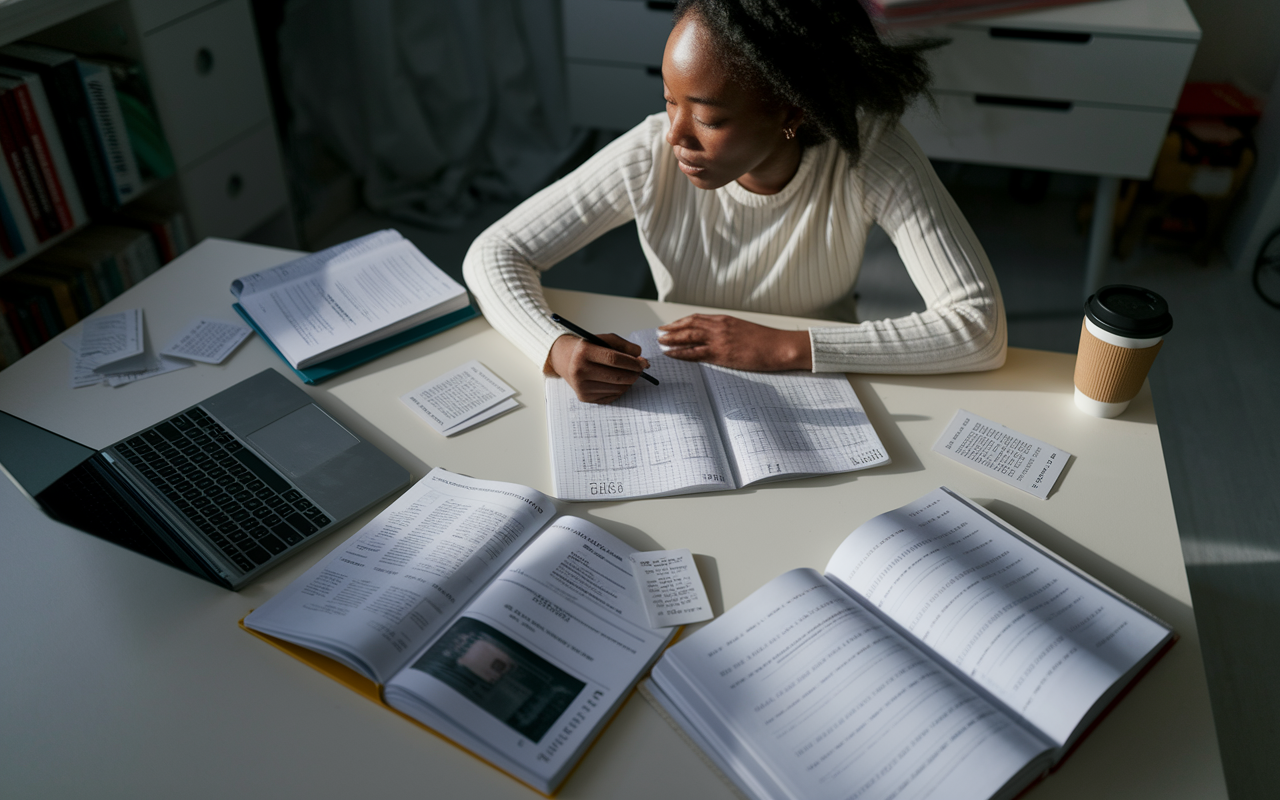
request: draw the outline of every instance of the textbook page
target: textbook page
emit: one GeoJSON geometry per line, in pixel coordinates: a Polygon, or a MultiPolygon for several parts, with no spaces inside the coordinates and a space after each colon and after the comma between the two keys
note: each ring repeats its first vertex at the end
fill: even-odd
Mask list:
{"type": "Polygon", "coordinates": [[[473,479],[436,468],[413,486],[376,518],[244,620],[248,627],[301,645],[333,657],[382,685],[435,633],[526,544],[556,511],[549,498],[538,491],[514,484],[473,479]]]}
{"type": "Polygon", "coordinates": [[[1057,743],[1065,746],[1093,704],[1172,634],[1169,629],[1007,530],[946,489],[939,489],[918,500],[866,522],[846,538],[825,568],[829,577],[857,593],[1057,743]]]}
{"type": "Polygon", "coordinates": [[[834,800],[932,796],[984,800],[1007,788],[1008,796],[1034,778],[1047,763],[1051,745],[1004,714],[872,613],[812,569],[797,569],[779,576],[704,628],[671,647],[653,670],[653,682],[681,709],[702,740],[714,743],[717,755],[759,796],[834,800]]]}
{"type": "Polygon", "coordinates": [[[509,760],[529,781],[548,789],[562,777],[674,634],[674,630],[652,631],[634,592],[629,556],[635,550],[602,529],[580,518],[562,517],[550,525],[408,667],[391,680],[384,693],[388,704],[412,715],[493,761],[509,760]]]}
{"type": "Polygon", "coordinates": [[[706,364],[701,367],[725,437],[726,447],[735,466],[740,486],[756,482],[864,469],[888,463],[890,459],[845,374],[817,374],[802,372],[747,372],[706,364]]]}
{"type": "Polygon", "coordinates": [[[267,290],[300,279],[308,277],[345,258],[356,257],[404,239],[398,231],[387,229],[363,236],[250,275],[234,280],[231,285],[231,293],[238,298],[267,290]]]}
{"type": "Polygon", "coordinates": [[[339,259],[294,280],[239,297],[242,306],[294,368],[304,368],[407,329],[423,321],[422,313],[436,308],[446,313],[467,306],[466,290],[427,259],[410,241],[399,240],[373,250],[339,259]]]}
{"type": "Polygon", "coordinates": [[[736,488],[698,365],[662,355],[655,330],[632,333],[627,339],[640,344],[651,366],[648,372],[660,381],[658,387],[638,380],[620,399],[609,405],[581,403],[564,379],[548,378],[545,384],[556,496],[569,500],[623,499],[736,488]]]}

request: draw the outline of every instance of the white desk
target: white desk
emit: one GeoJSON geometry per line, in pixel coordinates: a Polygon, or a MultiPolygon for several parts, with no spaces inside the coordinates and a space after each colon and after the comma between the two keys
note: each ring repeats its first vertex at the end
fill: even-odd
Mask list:
{"type": "MultiPolygon", "coordinates": [[[[45,519],[0,480],[0,642],[0,781],[6,797],[182,798],[267,797],[536,797],[531,791],[237,629],[237,620],[286,585],[374,512],[235,594],[45,519]]],[[[720,494],[574,506],[574,510],[641,548],[686,547],[714,558],[718,574],[709,587],[730,606],[787,568],[823,565],[843,536],[866,519],[945,484],[979,501],[1172,624],[1183,638],[1098,727],[1057,774],[1030,791],[1030,798],[1224,798],[1226,793],[1151,397],[1145,388],[1121,420],[1097,420],[1074,411],[1070,356],[1014,349],[1005,368],[992,373],[933,377],[853,377],[853,382],[895,463],[887,468],[720,494]],[[959,406],[1075,452],[1058,492],[1043,502],[931,454],[931,444],[959,406]]],[[[307,391],[340,421],[372,440],[419,477],[431,466],[551,489],[541,375],[480,318],[307,391]],[[478,358],[516,388],[525,408],[451,439],[440,438],[397,400],[402,393],[471,358],[478,358]]],[[[55,341],[0,374],[0,407],[91,445],[103,446],[263,368],[283,366],[255,337],[221,367],[202,365],[117,389],[68,389],[68,354],[55,341]]],[[[641,698],[633,696],[563,788],[562,798],[729,798],[729,792],[641,698]]],[[[288,259],[290,252],[209,240],[106,307],[105,313],[142,305],[153,343],[162,344],[197,314],[234,319],[227,287],[233,277],[288,259]]],[[[628,332],[683,316],[690,307],[569,292],[548,292],[553,307],[592,329],[628,332]]],[[[748,314],[748,318],[801,327],[803,321],[748,314]]]]}

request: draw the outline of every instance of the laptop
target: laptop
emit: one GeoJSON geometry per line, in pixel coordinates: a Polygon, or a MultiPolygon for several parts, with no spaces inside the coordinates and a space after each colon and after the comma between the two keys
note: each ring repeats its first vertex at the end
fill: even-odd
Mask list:
{"type": "Polygon", "coordinates": [[[54,519],[234,590],[340,526],[382,499],[408,485],[410,474],[378,449],[334,420],[299,388],[270,368],[99,451],[0,411],[0,467],[37,506],[54,519]]]}

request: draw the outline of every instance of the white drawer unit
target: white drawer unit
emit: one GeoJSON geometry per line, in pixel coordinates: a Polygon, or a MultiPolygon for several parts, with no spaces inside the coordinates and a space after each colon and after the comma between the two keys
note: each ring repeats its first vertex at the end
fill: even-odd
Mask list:
{"type": "Polygon", "coordinates": [[[166,65],[149,73],[171,150],[180,169],[194,164],[224,144],[267,120],[271,114],[249,4],[243,0],[229,0],[143,35],[143,47],[148,63],[166,65]]]}
{"type": "Polygon", "coordinates": [[[931,32],[951,39],[950,43],[927,54],[934,76],[934,91],[965,91],[986,94],[1173,109],[1182,84],[1176,77],[1185,75],[1196,50],[1196,41],[1016,27],[998,19],[990,26],[959,25],[931,32]]]}
{"type": "Polygon", "coordinates": [[[903,121],[927,154],[938,159],[1041,169],[1062,172],[1091,173],[1144,177],[1150,172],[1154,155],[1151,143],[1162,141],[1170,118],[1169,110],[1107,107],[1080,103],[1014,100],[1009,98],[937,91],[934,95],[938,113],[928,106],[914,106],[903,121]]]}
{"type": "Polygon", "coordinates": [[[566,67],[571,118],[574,124],[610,130],[626,130],[637,124],[646,116],[664,109],[660,68],[666,41],[671,29],[675,3],[650,0],[563,0],[566,67]]]}
{"type": "Polygon", "coordinates": [[[264,123],[259,128],[226,146],[217,153],[181,175],[182,196],[190,215],[194,238],[198,241],[209,236],[236,238],[266,221],[286,206],[286,190],[273,127],[264,123]]]}

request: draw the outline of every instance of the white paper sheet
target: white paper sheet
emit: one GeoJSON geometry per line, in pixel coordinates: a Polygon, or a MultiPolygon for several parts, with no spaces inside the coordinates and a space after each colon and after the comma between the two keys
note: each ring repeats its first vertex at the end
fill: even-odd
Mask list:
{"type": "Polygon", "coordinates": [[[213,364],[221,364],[253,331],[246,326],[214,319],[202,318],[192,323],[161,350],[161,356],[168,356],[213,364]]]}
{"type": "Polygon", "coordinates": [[[60,340],[72,352],[70,382],[71,388],[80,388],[105,382],[113,388],[148,378],[189,367],[193,365],[190,361],[155,354],[146,349],[140,357],[141,368],[136,371],[106,374],[93,370],[86,361],[79,356],[81,338],[80,334],[68,334],[60,340]]]}
{"type": "Polygon", "coordinates": [[[1056,483],[1071,455],[1065,450],[1017,432],[998,423],[961,409],[955,415],[933,447],[933,451],[1044,500],[1056,483]]]}
{"type": "Polygon", "coordinates": [[[135,370],[143,366],[145,362],[143,355],[145,346],[142,309],[131,309],[123,312],[88,319],[83,324],[80,336],[79,358],[90,368],[105,374],[135,370]]]}
{"type": "Polygon", "coordinates": [[[105,375],[107,384],[113,388],[193,366],[191,361],[155,354],[148,351],[144,355],[145,361],[143,369],[135,371],[105,375]]]}
{"type": "Polygon", "coordinates": [[[630,553],[630,562],[642,603],[648,616],[650,627],[659,628],[690,624],[712,619],[713,612],[691,551],[687,549],[670,550],[630,553]]]}
{"type": "Polygon", "coordinates": [[[74,389],[98,384],[103,382],[105,376],[97,372],[79,355],[80,349],[81,336],[77,333],[64,335],[60,341],[71,351],[70,372],[70,387],[74,389]]]}
{"type": "Polygon", "coordinates": [[[457,433],[519,406],[518,402],[511,398],[516,391],[477,361],[472,360],[405,394],[400,400],[436,430],[448,436],[457,433]]]}

